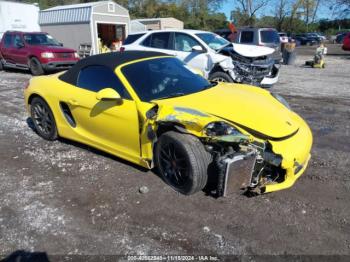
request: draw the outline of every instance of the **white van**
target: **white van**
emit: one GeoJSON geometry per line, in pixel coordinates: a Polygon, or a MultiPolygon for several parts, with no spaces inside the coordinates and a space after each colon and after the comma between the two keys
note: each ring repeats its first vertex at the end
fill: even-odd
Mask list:
{"type": "Polygon", "coordinates": [[[3,34],[7,31],[15,31],[32,32],[36,32],[40,31],[40,27],[38,22],[39,14],[39,8],[37,4],[27,4],[15,2],[4,1],[0,1],[0,41],[3,34]]]}

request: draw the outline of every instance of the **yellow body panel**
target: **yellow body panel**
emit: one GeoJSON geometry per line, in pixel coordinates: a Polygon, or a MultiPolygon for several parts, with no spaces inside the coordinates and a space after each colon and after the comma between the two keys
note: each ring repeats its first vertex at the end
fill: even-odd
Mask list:
{"type": "Polygon", "coordinates": [[[148,136],[149,129],[156,131],[158,123],[167,122],[181,125],[187,132],[200,138],[206,138],[203,129],[206,125],[214,121],[225,121],[236,127],[240,132],[248,137],[249,141],[270,142],[274,153],[282,156],[282,162],[281,167],[286,170],[285,182],[277,184],[266,185],[265,193],[290,187],[304,171],[309,160],[312,143],[312,134],[306,123],[296,114],[288,109],[274,98],[267,90],[246,85],[220,83],[215,87],[196,93],[179,97],[154,101],[147,103],[140,100],[130,84],[122,73],[122,67],[129,64],[150,59],[150,58],[133,61],[115,68],[115,72],[128,91],[132,99],[123,101],[119,104],[114,101],[104,101],[97,98],[96,93],[70,85],[58,79],[58,74],[50,76],[36,77],[31,80],[30,87],[25,90],[25,100],[29,110],[29,96],[38,95],[45,99],[53,112],[57,126],[59,135],[94,147],[120,157],[144,167],[152,168],[154,142],[148,136]],[[60,102],[67,103],[78,124],[74,127],[69,124],[60,107],[60,102]],[[153,106],[158,106],[158,112],[155,118],[148,119],[146,114],[153,106]],[[298,165],[300,166],[295,175],[295,170],[298,165]]]}
{"type": "Polygon", "coordinates": [[[220,83],[216,86],[207,90],[193,94],[169,99],[160,100],[156,102],[162,106],[185,107],[195,109],[201,112],[216,116],[234,122],[272,137],[282,137],[295,131],[298,127],[298,123],[293,120],[291,112],[274,98],[270,93],[262,89],[246,85],[220,83]]]}
{"type": "Polygon", "coordinates": [[[79,88],[58,80],[56,75],[33,78],[28,89],[25,90],[25,100],[27,105],[30,94],[35,94],[43,97],[50,107],[53,113],[57,127],[60,136],[86,144],[120,157],[148,168],[148,164],[143,161],[140,155],[138,112],[135,101],[129,100],[123,100],[122,104],[118,104],[114,101],[101,101],[96,98],[96,93],[80,88],[79,88]],[[64,102],[69,105],[77,123],[77,127],[72,127],[64,116],[60,107],[60,102],[64,102]]]}

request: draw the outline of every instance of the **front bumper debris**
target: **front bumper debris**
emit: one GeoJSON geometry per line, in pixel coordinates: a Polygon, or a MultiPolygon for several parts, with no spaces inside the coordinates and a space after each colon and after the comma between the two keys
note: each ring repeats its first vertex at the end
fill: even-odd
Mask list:
{"type": "Polygon", "coordinates": [[[238,155],[225,160],[223,193],[219,195],[225,197],[233,193],[243,191],[251,191],[260,194],[286,189],[292,186],[296,181],[304,172],[312,155],[309,155],[306,161],[302,164],[296,164],[294,168],[290,168],[286,170],[280,169],[281,174],[275,174],[273,180],[269,180],[259,174],[257,178],[257,172],[261,172],[262,169],[259,170],[257,162],[257,154],[253,152],[246,155],[238,155]]]}
{"type": "Polygon", "coordinates": [[[219,168],[217,196],[228,196],[231,192],[250,191],[260,194],[286,189],[294,185],[294,184],[305,171],[311,157],[310,153],[312,145],[312,135],[311,131],[305,122],[300,120],[300,125],[299,131],[291,137],[280,141],[267,141],[263,143],[250,142],[245,146],[240,146],[240,151],[228,151],[227,154],[217,158],[217,164],[219,168]],[[224,179],[219,179],[221,175],[224,179]]]}
{"type": "Polygon", "coordinates": [[[279,68],[276,67],[276,65],[274,65],[270,76],[268,76],[264,77],[260,84],[262,88],[263,87],[270,87],[276,83],[278,82],[279,76],[279,68]]]}
{"type": "Polygon", "coordinates": [[[296,164],[295,167],[286,169],[285,178],[283,182],[274,184],[268,184],[264,186],[261,187],[261,193],[265,193],[286,189],[292,186],[296,181],[304,172],[308,165],[308,163],[311,157],[310,153],[308,157],[306,160],[302,165],[296,164]]]}

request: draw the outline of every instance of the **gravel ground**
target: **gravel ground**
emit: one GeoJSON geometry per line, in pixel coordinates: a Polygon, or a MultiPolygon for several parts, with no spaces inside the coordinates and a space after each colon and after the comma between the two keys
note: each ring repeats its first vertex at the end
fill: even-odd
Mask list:
{"type": "Polygon", "coordinates": [[[23,87],[31,75],[19,72],[0,72],[0,97],[1,101],[0,120],[0,255],[5,256],[17,250],[26,250],[30,252],[46,252],[53,262],[55,255],[80,254],[85,255],[144,254],[218,254],[279,255],[283,254],[304,255],[350,255],[350,213],[349,209],[350,195],[350,87],[349,83],[350,67],[350,56],[327,56],[327,69],[304,68],[301,64],[311,56],[299,56],[295,66],[282,66],[280,82],[270,90],[285,96],[295,111],[305,118],[314,132],[314,143],[310,165],[306,172],[291,189],[250,198],[240,195],[232,195],[226,198],[215,199],[202,193],[187,197],[178,194],[167,186],[153,173],[101,152],[67,140],[48,142],[38,137],[31,129],[28,123],[23,101],[23,87]],[[139,193],[140,186],[147,186],[150,191],[145,194],[139,193]]]}

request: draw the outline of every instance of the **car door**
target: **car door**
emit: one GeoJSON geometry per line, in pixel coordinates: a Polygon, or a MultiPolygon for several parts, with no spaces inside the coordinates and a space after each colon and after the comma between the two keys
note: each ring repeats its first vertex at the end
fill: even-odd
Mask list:
{"type": "Polygon", "coordinates": [[[72,115],[76,124],[75,130],[81,138],[88,142],[106,150],[114,153],[132,161],[140,157],[139,126],[137,109],[135,101],[132,100],[129,94],[119,79],[112,70],[104,66],[96,65],[83,68],[80,72],[77,81],[76,87],[69,89],[62,99],[68,105],[72,115]],[[120,95],[122,100],[118,102],[114,100],[106,101],[96,99],[97,92],[105,88],[114,88],[120,95]]]}
{"type": "Polygon", "coordinates": [[[208,71],[208,60],[207,51],[204,46],[199,43],[195,38],[188,34],[184,33],[175,32],[174,41],[174,48],[175,52],[174,55],[181,60],[190,67],[199,70],[204,74],[208,71]],[[191,49],[195,46],[198,46],[202,48],[202,51],[195,51],[191,49]]]}
{"type": "Polygon", "coordinates": [[[13,45],[11,51],[11,55],[13,59],[17,65],[26,66],[27,66],[27,51],[21,34],[14,34],[13,45]]]}
{"type": "Polygon", "coordinates": [[[3,36],[4,40],[3,38],[2,53],[2,55],[5,60],[7,64],[13,64],[15,63],[12,58],[11,53],[11,51],[13,47],[13,39],[14,39],[12,34],[11,33],[7,33],[3,36]]]}

